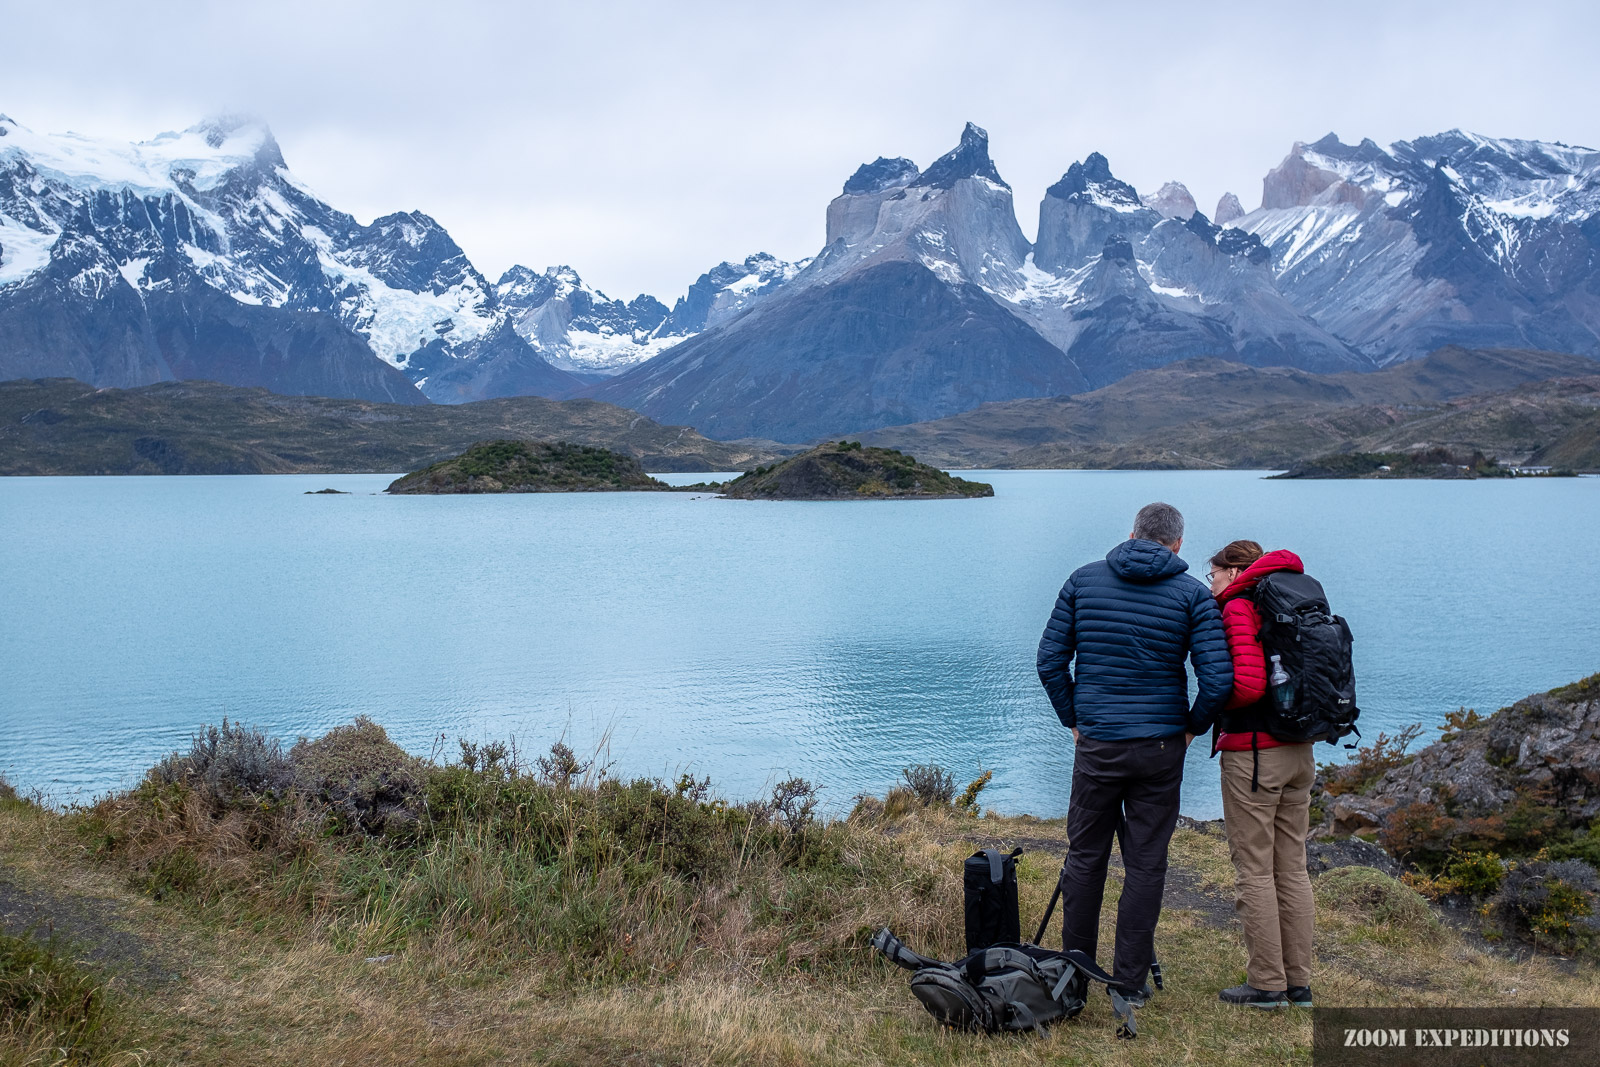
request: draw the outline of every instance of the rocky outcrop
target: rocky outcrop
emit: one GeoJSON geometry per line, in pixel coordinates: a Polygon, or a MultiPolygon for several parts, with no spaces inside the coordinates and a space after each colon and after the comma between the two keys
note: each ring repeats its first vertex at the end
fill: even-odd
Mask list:
{"type": "Polygon", "coordinates": [[[1484,720],[1457,729],[1360,790],[1326,797],[1323,834],[1335,836],[1378,830],[1381,835],[1413,834],[1422,822],[1428,835],[1444,843],[1467,835],[1483,839],[1510,813],[1524,803],[1543,813],[1552,828],[1586,826],[1600,815],[1600,674],[1580,682],[1526,698],[1484,720]]]}
{"type": "Polygon", "coordinates": [[[1224,226],[1242,217],[1246,214],[1237,196],[1231,192],[1225,192],[1219,200],[1214,213],[1214,220],[1217,225],[1224,226]]]}

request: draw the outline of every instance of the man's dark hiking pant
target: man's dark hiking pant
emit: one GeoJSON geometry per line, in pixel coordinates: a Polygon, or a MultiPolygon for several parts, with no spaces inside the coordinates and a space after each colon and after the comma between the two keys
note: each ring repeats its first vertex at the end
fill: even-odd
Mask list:
{"type": "Polygon", "coordinates": [[[1177,819],[1186,746],[1181,734],[1169,738],[1102,741],[1082,736],[1077,743],[1068,816],[1069,849],[1063,877],[1064,949],[1080,949],[1095,956],[1106,873],[1113,835],[1119,838],[1126,879],[1118,908],[1113,976],[1120,987],[1139,989],[1154,959],[1153,938],[1161,907],[1170,841],[1177,819]]]}

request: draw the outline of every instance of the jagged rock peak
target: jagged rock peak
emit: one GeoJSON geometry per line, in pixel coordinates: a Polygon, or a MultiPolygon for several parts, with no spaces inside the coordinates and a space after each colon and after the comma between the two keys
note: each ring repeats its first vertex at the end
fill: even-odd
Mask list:
{"type": "Polygon", "coordinates": [[[1102,260],[1108,262],[1120,262],[1132,265],[1135,261],[1135,255],[1132,245],[1126,237],[1119,234],[1115,234],[1107,238],[1102,253],[1102,260]]]}
{"type": "Polygon", "coordinates": [[[964,129],[957,147],[934,162],[911,183],[915,187],[951,188],[957,180],[977,177],[986,179],[1010,189],[997,171],[988,153],[988,137],[987,132],[969,121],[964,129]]]}
{"type": "Polygon", "coordinates": [[[844,183],[843,194],[869,194],[907,185],[917,177],[919,169],[912,160],[902,157],[889,158],[880,156],[874,162],[861,165],[858,170],[844,183]]]}
{"type": "Polygon", "coordinates": [[[1219,225],[1225,225],[1239,218],[1243,217],[1246,213],[1236,195],[1231,192],[1225,192],[1219,199],[1214,214],[1215,222],[1219,225]]]}
{"type": "Polygon", "coordinates": [[[1126,207],[1136,208],[1141,206],[1139,195],[1133,186],[1114,177],[1105,156],[1094,151],[1080,163],[1074,162],[1063,177],[1046,191],[1047,196],[1063,199],[1081,195],[1098,201],[1126,207]]]}
{"type": "Polygon", "coordinates": [[[1215,244],[1220,228],[1210,222],[1202,212],[1195,210],[1185,222],[1186,228],[1208,242],[1215,244]]]}
{"type": "Polygon", "coordinates": [[[1197,205],[1189,191],[1181,182],[1168,181],[1155,193],[1142,197],[1142,204],[1166,218],[1187,220],[1197,212],[1197,205]]]}

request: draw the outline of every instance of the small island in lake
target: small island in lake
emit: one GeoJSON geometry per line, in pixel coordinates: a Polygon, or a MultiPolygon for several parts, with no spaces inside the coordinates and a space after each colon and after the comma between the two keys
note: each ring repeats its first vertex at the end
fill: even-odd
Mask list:
{"type": "Polygon", "coordinates": [[[953,499],[994,496],[993,486],[955,477],[893,449],[863,446],[857,441],[829,442],[770,466],[757,467],[723,486],[721,492],[728,498],[778,500],[905,499],[953,499]]]}
{"type": "Polygon", "coordinates": [[[1573,472],[1541,466],[1502,465],[1493,457],[1488,457],[1478,450],[1462,456],[1443,447],[1414,452],[1357,452],[1329,454],[1300,462],[1284,473],[1271,476],[1278,479],[1446,479],[1450,480],[1539,476],[1573,476],[1573,472]]]}
{"type": "Polygon", "coordinates": [[[460,454],[399,478],[386,489],[390,494],[448,494],[666,490],[672,488],[645,473],[637,458],[605,449],[567,443],[518,440],[481,441],[460,454]]]}

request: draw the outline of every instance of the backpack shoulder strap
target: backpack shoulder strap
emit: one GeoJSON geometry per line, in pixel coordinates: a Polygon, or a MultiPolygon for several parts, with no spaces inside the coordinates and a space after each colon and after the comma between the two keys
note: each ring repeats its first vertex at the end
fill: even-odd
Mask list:
{"type": "Polygon", "coordinates": [[[898,966],[913,971],[928,967],[945,966],[941,961],[923,956],[910,949],[885,926],[877,932],[871,942],[872,947],[898,966]]]}

